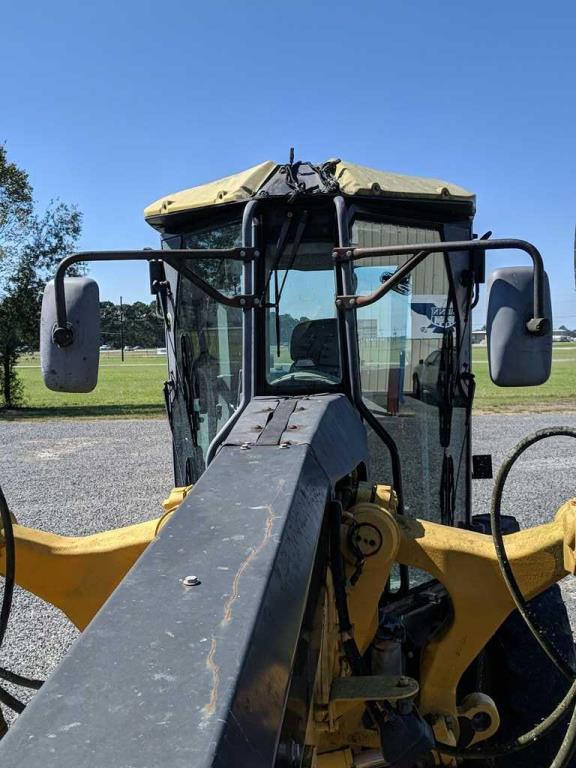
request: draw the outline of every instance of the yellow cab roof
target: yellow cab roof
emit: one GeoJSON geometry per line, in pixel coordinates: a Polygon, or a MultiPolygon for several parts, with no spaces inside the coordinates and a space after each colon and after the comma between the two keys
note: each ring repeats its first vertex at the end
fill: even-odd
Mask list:
{"type": "MultiPolygon", "coordinates": [[[[341,193],[348,196],[380,197],[387,196],[395,197],[463,200],[474,203],[474,194],[459,186],[439,179],[418,177],[377,170],[340,160],[333,166],[333,177],[338,184],[341,193]]],[[[146,207],[144,213],[146,221],[175,213],[182,213],[247,200],[254,197],[269,179],[282,166],[272,161],[266,161],[244,171],[198,186],[164,196],[146,207]]]]}

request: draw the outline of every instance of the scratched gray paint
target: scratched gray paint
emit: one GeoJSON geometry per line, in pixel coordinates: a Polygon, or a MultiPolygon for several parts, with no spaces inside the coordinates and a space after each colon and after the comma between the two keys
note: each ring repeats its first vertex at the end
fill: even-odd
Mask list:
{"type": "Polygon", "coordinates": [[[294,654],[301,625],[326,499],[339,473],[348,472],[366,457],[365,431],[347,400],[341,396],[314,398],[314,406],[300,413],[304,435],[307,424],[315,425],[306,443],[285,449],[278,446],[224,447],[190,494],[81,637],[0,746],[1,768],[105,768],[270,767],[274,762],[294,654]],[[180,580],[191,573],[203,581],[199,587],[185,588],[180,580]]]}

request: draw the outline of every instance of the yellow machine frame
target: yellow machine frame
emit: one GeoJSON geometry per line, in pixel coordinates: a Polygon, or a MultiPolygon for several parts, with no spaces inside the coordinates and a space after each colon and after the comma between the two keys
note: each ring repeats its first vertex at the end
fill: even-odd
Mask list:
{"type": "MultiPolygon", "coordinates": [[[[437,740],[454,746],[458,737],[458,717],[471,717],[480,712],[489,714],[489,726],[474,737],[474,742],[493,736],[499,725],[498,711],[490,698],[478,692],[462,702],[457,702],[457,686],[463,674],[515,607],[499,568],[491,536],[397,515],[391,487],[360,485],[355,506],[346,513],[342,527],[342,546],[349,578],[353,572],[355,555],[350,549],[348,534],[353,523],[360,533],[364,524],[380,535],[380,546],[375,550],[373,541],[358,534],[356,543],[363,551],[365,562],[361,577],[347,591],[354,638],[361,653],[367,650],[377,630],[379,599],[394,562],[424,570],[445,587],[452,601],[453,617],[430,641],[422,657],[419,682],[406,677],[400,688],[391,688],[392,681],[354,680],[355,691],[341,683],[351,675],[340,649],[341,642],[329,569],[324,591],[324,622],[314,701],[307,729],[307,743],[316,746],[318,768],[334,768],[353,765],[351,747],[379,747],[375,733],[361,726],[366,699],[382,697],[392,700],[417,696],[419,713],[431,716],[437,740]]],[[[14,524],[17,560],[16,581],[20,586],[61,609],[80,630],[84,629],[192,487],[174,488],[164,505],[164,515],[151,521],[83,537],[66,537],[14,524]]],[[[524,596],[529,599],[575,570],[576,498],[563,504],[552,522],[506,536],[506,550],[516,578],[524,596]]],[[[0,532],[0,573],[5,569],[5,546],[0,532]]],[[[453,765],[453,758],[438,756],[438,763],[453,765]]]]}

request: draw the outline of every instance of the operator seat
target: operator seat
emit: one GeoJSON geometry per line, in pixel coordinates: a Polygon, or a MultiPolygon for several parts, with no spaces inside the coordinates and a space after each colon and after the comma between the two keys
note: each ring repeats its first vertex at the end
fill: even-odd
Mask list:
{"type": "Polygon", "coordinates": [[[311,369],[338,378],[340,374],[340,359],[337,321],[335,318],[301,321],[293,330],[290,342],[290,354],[293,361],[290,372],[311,369]]]}

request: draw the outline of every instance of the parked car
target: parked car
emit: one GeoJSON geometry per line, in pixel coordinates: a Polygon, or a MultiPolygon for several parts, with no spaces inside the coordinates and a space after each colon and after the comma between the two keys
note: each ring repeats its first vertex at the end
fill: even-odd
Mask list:
{"type": "Polygon", "coordinates": [[[413,386],[412,391],[415,398],[423,401],[436,402],[438,399],[438,381],[440,368],[441,350],[439,349],[429,354],[426,359],[420,359],[418,364],[413,371],[412,380],[413,386]]]}

